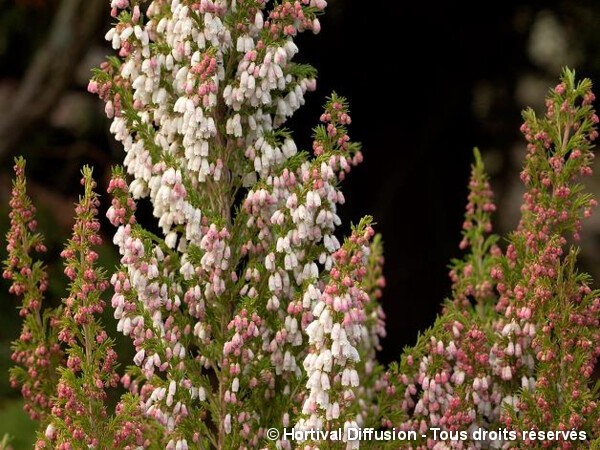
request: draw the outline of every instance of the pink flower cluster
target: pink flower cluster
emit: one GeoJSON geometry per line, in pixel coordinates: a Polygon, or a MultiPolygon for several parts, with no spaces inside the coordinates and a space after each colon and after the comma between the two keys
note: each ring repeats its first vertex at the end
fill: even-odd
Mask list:
{"type": "MultiPolygon", "coordinates": [[[[454,290],[452,299],[434,325],[404,357],[400,366],[382,378],[381,388],[398,384],[402,408],[395,421],[386,420],[383,424],[424,433],[428,427],[437,426],[447,431],[508,429],[519,433],[523,430],[585,430],[589,439],[582,445],[589,446],[600,423],[597,398],[590,389],[590,379],[600,353],[600,296],[589,287],[589,277],[575,270],[577,248],[568,248],[567,234],[578,239],[582,219],[589,216],[596,203],[578,183],[578,176],[591,175],[592,143],[597,135],[593,127],[598,120],[591,106],[593,98],[588,80],[576,84],[573,72],[566,70],[561,83],[549,94],[547,115],[539,120],[531,110],[527,111],[522,129],[528,142],[526,161],[521,177],[526,186],[522,218],[503,255],[496,245],[497,237],[485,235],[491,231],[490,213],[495,210],[480,156],[476,151],[461,248],[470,249],[464,260],[455,262],[451,274],[454,290]]],[[[469,439],[436,442],[429,438],[419,443],[418,448],[529,448],[537,446],[568,449],[578,448],[581,443],[566,439],[538,441],[527,439],[512,442],[499,439],[477,440],[470,435],[469,439]]]]}
{"type": "Polygon", "coordinates": [[[18,340],[13,343],[12,359],[18,366],[11,370],[10,379],[12,387],[20,387],[25,402],[24,409],[33,420],[44,420],[48,413],[51,402],[50,396],[54,390],[56,382],[56,370],[63,358],[63,353],[58,343],[56,314],[48,309],[44,314],[43,298],[48,286],[48,277],[42,262],[33,260],[32,252],[44,253],[46,249],[41,235],[36,233],[37,223],[35,216],[35,209],[26,193],[25,161],[19,157],[14,166],[15,176],[11,193],[10,206],[10,228],[6,236],[8,257],[4,265],[3,278],[11,281],[9,292],[23,298],[19,314],[23,319],[22,331],[18,340]]]}
{"type": "Polygon", "coordinates": [[[117,355],[99,319],[105,307],[101,294],[109,286],[101,271],[96,268],[98,253],[93,249],[103,243],[99,233],[100,225],[97,218],[99,200],[94,192],[95,184],[91,177],[91,169],[85,167],[81,181],[85,191],[75,209],[76,218],[71,239],[61,254],[65,261],[64,272],[71,282],[69,295],[63,301],[63,308],[58,319],[58,337],[65,345],[67,357],[66,364],[58,372],[59,377],[44,435],[38,438],[35,449],[50,448],[69,450],[76,448],[75,442],[80,442],[91,448],[98,448],[112,426],[106,406],[107,388],[116,387],[120,377],[115,372],[117,355]]]}

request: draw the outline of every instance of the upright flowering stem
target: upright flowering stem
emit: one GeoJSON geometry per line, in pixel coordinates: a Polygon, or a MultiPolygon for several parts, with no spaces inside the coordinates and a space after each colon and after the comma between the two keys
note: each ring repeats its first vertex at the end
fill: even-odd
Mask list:
{"type": "Polygon", "coordinates": [[[386,316],[379,300],[382,296],[382,292],[386,282],[383,273],[383,267],[384,261],[382,240],[381,235],[375,235],[367,252],[366,272],[361,282],[362,288],[369,299],[364,305],[365,319],[362,338],[358,348],[360,361],[357,365],[357,373],[361,381],[360,386],[356,391],[358,408],[357,423],[361,426],[367,428],[378,428],[380,424],[380,403],[377,398],[377,384],[385,369],[384,365],[377,362],[377,352],[382,349],[380,340],[386,336],[385,321],[386,316]]]}
{"type": "MultiPolygon", "coordinates": [[[[577,83],[573,71],[565,70],[561,82],[548,96],[546,117],[538,118],[530,109],[524,113],[525,122],[521,128],[528,142],[526,164],[520,176],[526,187],[522,218],[506,252],[506,259],[499,270],[506,275],[498,286],[501,295],[497,310],[504,316],[497,326],[502,329],[503,340],[493,348],[495,368],[505,374],[504,379],[525,379],[524,388],[503,416],[504,423],[518,430],[545,427],[562,430],[587,430],[590,437],[600,426],[598,400],[589,387],[593,370],[600,355],[600,292],[590,289],[590,276],[576,272],[575,264],[578,248],[567,244],[569,234],[578,241],[582,219],[590,216],[592,208],[598,204],[578,181],[580,177],[591,175],[592,143],[598,136],[595,126],[599,120],[592,107],[594,99],[589,79],[577,83]],[[512,350],[517,345],[521,346],[522,357],[516,355],[512,350]]],[[[527,448],[559,445],[563,448],[573,448],[573,442],[561,438],[558,442],[525,440],[527,448]]]]}
{"type": "MultiPolygon", "coordinates": [[[[305,328],[308,336],[309,350],[303,364],[307,375],[308,395],[304,402],[303,413],[308,417],[299,421],[298,426],[302,428],[315,429],[331,429],[356,427],[356,413],[353,407],[357,396],[356,392],[360,382],[356,367],[360,360],[359,346],[366,337],[363,333],[363,328],[367,318],[365,312],[366,306],[370,299],[361,287],[361,283],[365,275],[369,251],[368,242],[374,233],[368,220],[363,220],[345,244],[332,255],[334,263],[330,273],[331,279],[324,289],[312,311],[315,319],[305,328]]],[[[355,449],[356,442],[348,446],[355,449]]]]}
{"type": "Polygon", "coordinates": [[[60,377],[49,423],[43,435],[39,437],[36,448],[53,448],[61,450],[80,448],[80,442],[87,448],[108,448],[112,440],[112,431],[106,404],[106,388],[115,387],[120,378],[115,372],[116,354],[112,347],[114,342],[108,337],[99,320],[105,306],[101,295],[108,285],[103,272],[96,267],[97,253],[95,249],[102,241],[98,233],[100,227],[97,218],[98,198],[94,191],[95,185],[90,168],[84,167],[82,181],[84,193],[76,207],[76,219],[73,228],[73,234],[61,256],[65,259],[65,273],[70,281],[70,295],[63,300],[64,307],[60,321],[59,339],[66,345],[67,365],[59,370],[60,377]]]}
{"type": "MultiPolygon", "coordinates": [[[[576,272],[577,247],[567,245],[567,235],[578,240],[582,219],[589,216],[596,203],[578,181],[580,176],[591,175],[592,143],[598,136],[594,126],[599,122],[591,106],[594,99],[589,79],[576,84],[573,71],[565,70],[561,83],[548,95],[546,116],[538,119],[531,109],[524,113],[525,123],[522,128],[528,142],[526,161],[521,177],[526,187],[520,225],[511,236],[504,256],[495,245],[496,237],[485,238],[484,233],[489,231],[490,214],[494,209],[480,157],[476,154],[461,247],[471,249],[463,261],[455,262],[451,274],[453,282],[453,301],[448,303],[433,327],[422,336],[415,347],[406,351],[399,368],[394,368],[381,381],[379,389],[398,387],[404,417],[385,423],[422,432],[432,425],[448,431],[509,430],[515,434],[476,439],[472,433],[460,438],[456,435],[444,440],[423,439],[419,448],[588,448],[597,434],[600,418],[597,393],[590,388],[592,372],[600,354],[600,293],[591,289],[589,276],[576,272]],[[524,431],[556,430],[565,432],[574,429],[581,433],[574,439],[565,434],[538,438],[523,435],[524,431]]],[[[394,417],[392,404],[384,413],[394,417]]]]}
{"type": "MultiPolygon", "coordinates": [[[[113,13],[120,21],[106,36],[121,56],[104,64],[88,87],[106,101],[106,113],[113,121],[111,130],[127,152],[123,170],[116,169],[110,188],[115,200],[107,216],[118,228],[114,241],[122,255],[120,271],[111,278],[115,291],[112,302],[120,331],[132,337],[136,355],[128,380],[140,395],[146,416],[154,418],[163,432],[162,444],[167,448],[254,448],[265,444],[265,431],[272,426],[294,424],[306,415],[295,405],[304,404],[308,394],[303,366],[309,350],[306,343],[309,324],[319,321],[312,312],[331,282],[330,274],[340,245],[333,232],[340,221],[335,208],[345,200],[337,185],[362,158],[358,145],[351,142],[346,129],[351,121],[345,100],[333,94],[315,132],[314,157],[298,152],[290,132],[282,125],[304,102],[305,92],[315,89],[314,68],[291,61],[298,50],[292,39],[301,31],[320,31],[319,17],[327,3],[323,0],[284,1],[269,6],[266,1],[238,1],[210,0],[195,2],[173,0],[150,2],[144,18],[137,2],[113,2],[113,13]],[[162,233],[157,237],[135,222],[135,200],[149,198],[162,233]],[[291,406],[285,395],[295,396],[291,406]]],[[[363,266],[367,250],[350,262],[340,258],[352,284],[346,308],[363,308],[368,300],[359,279],[347,265],[363,266]]],[[[369,305],[373,330],[360,351],[372,358],[382,326],[382,314],[369,305]]],[[[366,334],[366,312],[351,313],[348,333],[356,346],[366,334]]],[[[358,410],[347,400],[338,405],[336,416],[355,422],[358,410]]],[[[343,383],[351,376],[353,388],[357,388],[357,369],[349,366],[343,383]]],[[[357,363],[359,349],[355,349],[350,365],[357,363]]],[[[279,441],[277,445],[289,449],[290,441],[279,441]]]]}
{"type": "Polygon", "coordinates": [[[492,230],[491,215],[496,209],[492,199],[493,195],[479,150],[475,148],[474,153],[475,161],[472,167],[471,177],[469,183],[469,192],[462,232],[463,236],[459,246],[461,250],[469,249],[464,260],[454,260],[450,275],[453,284],[453,298],[458,307],[467,307],[471,302],[475,305],[479,314],[484,314],[486,310],[495,305],[496,298],[493,289],[493,280],[490,275],[490,270],[495,260],[489,256],[499,256],[500,251],[496,244],[498,236],[490,234],[492,230]]]}
{"type": "Polygon", "coordinates": [[[489,445],[489,440],[459,439],[457,434],[443,442],[436,442],[427,431],[431,426],[453,433],[481,428],[494,429],[499,419],[501,396],[495,379],[490,375],[489,356],[493,333],[495,294],[495,282],[489,272],[497,263],[500,252],[496,245],[497,237],[491,233],[491,214],[495,209],[487,175],[479,151],[475,150],[475,161],[472,167],[468,199],[463,226],[463,239],[458,247],[467,251],[463,259],[453,261],[450,274],[453,284],[452,300],[446,303],[443,313],[431,328],[421,335],[414,347],[406,349],[399,366],[395,366],[379,380],[376,387],[384,395],[379,397],[382,405],[382,425],[417,432],[417,448],[479,448],[483,445],[489,445]],[[395,399],[391,403],[387,397],[395,399]]]}
{"type": "Polygon", "coordinates": [[[4,264],[3,278],[13,281],[9,293],[23,297],[19,315],[23,318],[23,327],[19,339],[13,342],[12,360],[19,365],[11,370],[10,379],[13,387],[20,386],[25,402],[25,410],[32,419],[45,422],[50,409],[50,398],[54,391],[57,380],[55,372],[62,359],[62,351],[58,343],[56,321],[61,312],[43,307],[43,298],[48,286],[48,279],[43,262],[33,259],[32,252],[42,253],[46,251],[42,236],[36,232],[37,224],[34,207],[26,192],[25,163],[24,158],[16,158],[14,168],[15,176],[11,193],[10,208],[10,228],[6,236],[8,256],[4,264]]]}

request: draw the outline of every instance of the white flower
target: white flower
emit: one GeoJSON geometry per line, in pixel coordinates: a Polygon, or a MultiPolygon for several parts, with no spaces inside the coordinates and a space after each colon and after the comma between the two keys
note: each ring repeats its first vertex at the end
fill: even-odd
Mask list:
{"type": "Polygon", "coordinates": [[[263,15],[262,11],[259,10],[256,14],[255,17],[254,24],[257,29],[262,29],[263,27],[263,15]]]}
{"type": "Polygon", "coordinates": [[[165,239],[165,244],[170,248],[174,248],[177,240],[177,234],[173,231],[172,231],[168,233],[165,239]]]}
{"type": "Polygon", "coordinates": [[[231,422],[231,414],[227,414],[225,417],[223,424],[224,429],[225,433],[230,434],[231,432],[232,427],[231,422]]]}
{"type": "Polygon", "coordinates": [[[133,359],[134,363],[138,366],[140,366],[145,357],[145,350],[146,349],[142,348],[136,354],[133,359]]]}

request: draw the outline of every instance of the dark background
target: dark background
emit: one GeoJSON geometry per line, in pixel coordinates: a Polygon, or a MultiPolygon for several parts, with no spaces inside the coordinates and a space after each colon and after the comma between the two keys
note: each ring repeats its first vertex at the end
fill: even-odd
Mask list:
{"type": "MultiPolygon", "coordinates": [[[[577,70],[580,77],[587,76],[598,82],[600,73],[599,44],[600,4],[592,1],[490,2],[477,5],[458,5],[453,1],[440,6],[427,2],[369,2],[366,8],[363,2],[340,2],[330,6],[337,11],[324,19],[322,35],[317,38],[307,37],[303,56],[314,62],[320,73],[319,98],[332,90],[349,97],[353,114],[352,136],[364,144],[365,164],[349,177],[345,192],[349,203],[343,208],[344,217],[355,222],[363,214],[373,214],[385,243],[387,289],[382,302],[388,317],[388,336],[381,357],[385,362],[397,359],[403,345],[414,343],[418,332],[431,324],[443,299],[450,294],[446,268],[451,259],[460,256],[458,245],[473,146],[481,149],[492,177],[499,209],[496,219],[497,228],[504,232],[516,225],[520,195],[518,172],[525,152],[519,131],[521,121],[520,111],[527,105],[541,109],[547,89],[554,86],[562,67],[567,64],[577,70]]],[[[595,273],[598,266],[598,227],[596,222],[588,225],[584,240],[584,267],[595,273]]],[[[309,116],[315,117],[320,98],[311,102],[309,116]]]]}
{"type": "MultiPolygon", "coordinates": [[[[324,99],[333,90],[350,99],[353,121],[350,134],[364,145],[365,162],[345,182],[346,205],[342,209],[344,232],[365,213],[373,215],[385,243],[387,287],[383,299],[389,331],[381,357],[386,363],[398,357],[403,346],[414,343],[418,332],[432,323],[443,299],[450,294],[446,268],[451,258],[460,256],[458,245],[473,146],[479,146],[490,171],[499,207],[495,225],[504,233],[518,221],[518,173],[524,148],[518,132],[521,109],[526,105],[541,108],[546,90],[555,85],[562,66],[569,65],[598,83],[600,79],[600,3],[590,0],[487,2],[478,6],[421,2],[330,0],[320,36],[304,35],[299,40],[302,61],[314,64],[320,73],[318,92],[307,96],[307,104],[291,122],[299,147],[310,149],[310,130],[317,122],[324,99]]],[[[104,55],[114,53],[102,39],[110,24],[108,0],[0,0],[0,199],[3,205],[0,232],[5,233],[11,162],[15,154],[28,156],[31,192],[40,210],[40,224],[48,234],[49,254],[53,285],[50,301],[60,301],[62,287],[58,254],[71,224],[72,204],[77,195],[79,167],[84,163],[94,164],[96,176],[105,184],[110,165],[122,160],[122,151],[110,136],[100,100],[85,91],[90,68],[98,65],[104,55]],[[78,12],[72,18],[53,23],[58,10],[68,4],[78,12]]],[[[0,292],[1,371],[10,365],[8,343],[19,334],[14,299],[0,292]]],[[[592,218],[582,243],[584,268],[598,275],[600,222],[592,218]]],[[[17,394],[0,382],[0,415],[17,394]]],[[[106,249],[109,268],[116,260],[109,244],[106,249]]],[[[600,182],[592,180],[589,185],[597,192],[600,182]]]]}

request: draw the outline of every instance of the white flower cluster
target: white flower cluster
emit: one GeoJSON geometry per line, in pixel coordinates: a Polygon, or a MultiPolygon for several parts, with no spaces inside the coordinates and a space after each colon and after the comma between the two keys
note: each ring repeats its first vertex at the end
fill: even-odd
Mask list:
{"type": "MultiPolygon", "coordinates": [[[[211,371],[220,364],[230,367],[230,387],[221,401],[236,406],[224,411],[222,428],[229,436],[237,425],[246,436],[248,424],[259,416],[253,411],[243,411],[241,392],[259,381],[248,381],[256,351],[268,354],[274,373],[260,375],[273,390],[276,376],[283,381],[285,392],[291,392],[306,369],[310,380],[300,395],[309,421],[344,419],[346,428],[356,422],[343,411],[354,399],[360,378],[356,368],[361,340],[371,342],[362,306],[368,299],[355,281],[339,280],[329,287],[322,282],[335,267],[334,256],[341,249],[334,228],[341,223],[336,207],[345,200],[337,184],[356,162],[348,150],[344,126],[350,119],[344,112],[342,120],[328,126],[326,148],[337,148],[326,158],[302,159],[290,169],[286,163],[297,154],[296,144],[288,132],[279,128],[304,102],[304,95],[316,87],[312,69],[291,62],[298,50],[292,39],[298,31],[321,29],[314,13],[326,7],[325,0],[277,3],[266,13],[264,0],[246,4],[221,0],[183,1],[154,1],[149,4],[145,24],[137,6],[106,34],[124,61],[114,69],[113,97],[107,100],[107,114],[113,118],[111,129],[126,151],[124,166],[133,179],[128,187],[133,199],[149,198],[166,244],[149,244],[135,232],[135,225],[122,221],[114,240],[121,252],[124,271],[112,278],[117,292],[112,300],[120,332],[133,337],[137,352],[134,361],[150,379],[156,371],[166,372],[166,380],[157,382],[145,398],[145,409],[172,433],[186,408],[181,399],[204,401],[204,388],[170,372],[181,371],[189,350],[182,343],[182,333],[194,337],[201,348],[213,344],[215,324],[207,320],[209,308],[238,297],[265,301],[268,318],[264,319],[251,311],[246,317],[234,308],[233,328],[223,343],[223,362],[200,353],[196,360],[211,371]],[[241,206],[248,236],[239,249],[231,247],[232,220],[233,193],[244,186],[250,188],[241,206]],[[247,257],[238,281],[240,257],[247,257]],[[182,314],[187,314],[188,325],[180,327],[182,314]],[[339,284],[340,295],[326,291],[339,284]],[[337,398],[329,399],[329,389],[335,389],[337,398]],[[249,11],[248,18],[239,13],[243,7],[249,11]],[[343,132],[336,138],[337,124],[343,132]],[[235,285],[239,290],[227,295],[235,285]]],[[[171,439],[166,448],[187,448],[187,441],[171,439]]],[[[121,221],[124,209],[111,209],[112,221],[121,221]]],[[[128,1],[115,1],[112,6],[116,10],[130,7],[128,1]]],[[[369,252],[364,249],[354,265],[364,264],[369,252]]],[[[335,111],[342,110],[342,103],[335,103],[335,111]]]]}
{"type": "MultiPolygon", "coordinates": [[[[272,236],[274,241],[272,251],[266,254],[263,263],[269,274],[268,287],[271,295],[268,306],[274,312],[282,305],[287,312],[282,331],[286,337],[285,341],[296,348],[303,343],[301,320],[303,312],[312,310],[313,303],[321,296],[317,283],[320,273],[317,262],[323,264],[326,271],[332,267],[330,252],[340,247],[337,238],[332,234],[339,219],[336,213],[336,205],[342,197],[329,176],[333,171],[327,165],[323,165],[323,171],[318,173],[319,188],[306,190],[305,184],[296,184],[298,180],[310,180],[314,172],[314,166],[306,163],[298,171],[297,175],[285,173],[278,177],[270,177],[267,181],[272,190],[267,196],[274,205],[269,212],[273,211],[266,223],[265,230],[281,227],[286,230],[285,234],[272,236]],[[320,243],[324,238],[329,249],[321,253],[318,261],[307,259],[306,247],[320,243]],[[301,303],[295,300],[299,288],[305,292],[301,303]],[[289,302],[296,306],[286,307],[289,302]]],[[[277,373],[284,371],[299,372],[300,368],[295,359],[294,354],[284,350],[274,339],[269,346],[272,352],[271,357],[277,373]]],[[[261,195],[248,195],[247,206],[256,198],[260,204],[261,195]]]]}
{"type": "MultiPolygon", "coordinates": [[[[300,364],[307,356],[306,337],[320,320],[313,312],[323,297],[322,272],[327,273],[334,267],[333,254],[340,249],[340,244],[333,233],[340,220],[337,214],[337,204],[344,202],[344,197],[337,187],[339,167],[348,162],[345,158],[336,156],[324,161],[305,162],[294,172],[285,169],[278,171],[274,166],[263,166],[262,180],[247,195],[243,208],[248,218],[246,224],[251,229],[256,229],[255,239],[244,244],[244,250],[256,256],[269,275],[266,284],[268,288],[267,310],[275,317],[281,318],[281,329],[263,330],[263,348],[269,351],[276,374],[287,380],[286,373],[301,374],[302,368],[307,369],[306,363],[300,364]],[[312,248],[322,249],[317,255],[306,252],[312,248]]],[[[329,354],[333,363],[344,364],[345,359],[359,361],[356,343],[370,333],[362,324],[363,317],[358,312],[351,320],[338,324],[339,337],[334,330],[335,341],[329,354]]],[[[358,385],[358,373],[352,366],[341,371],[341,381],[345,387],[345,400],[322,405],[330,410],[326,420],[338,419],[345,406],[355,395],[353,391],[358,385]]],[[[264,283],[257,269],[249,267],[240,294],[255,299],[264,283]]],[[[335,309],[347,311],[355,305],[355,298],[365,295],[362,291],[349,289],[347,295],[336,298],[335,309]]],[[[280,441],[281,448],[287,448],[285,441],[280,441]]],[[[284,391],[292,390],[290,385],[286,385],[284,391]]],[[[364,256],[368,256],[368,250],[363,249],[364,256]]],[[[328,401],[327,392],[323,400],[328,401]]],[[[309,342],[308,349],[315,343],[309,342]]],[[[330,374],[323,374],[328,379],[330,374]]]]}
{"type": "MultiPolygon", "coordinates": [[[[141,239],[133,235],[131,225],[119,227],[114,239],[122,255],[121,262],[128,272],[114,274],[111,281],[115,289],[112,304],[115,318],[119,320],[116,329],[132,337],[137,352],[133,359],[134,363],[141,368],[146,378],[151,379],[155,371],[168,372],[169,368],[179,366],[188,354],[180,339],[180,332],[174,324],[174,316],[170,313],[179,310],[181,287],[171,279],[168,283],[165,278],[170,273],[165,268],[165,255],[158,245],[147,251],[141,239]],[[149,342],[153,342],[154,351],[147,350],[149,342]],[[130,298],[133,292],[137,298],[133,303],[130,298]]],[[[144,408],[147,415],[154,418],[170,433],[174,430],[179,417],[187,417],[188,407],[181,397],[175,398],[178,384],[187,386],[187,401],[204,396],[202,387],[192,387],[189,381],[179,377],[175,379],[168,379],[165,385],[157,385],[149,394],[144,403],[144,408]]],[[[166,448],[187,448],[187,441],[183,440],[171,440],[166,448]]]]}
{"type": "MultiPolygon", "coordinates": [[[[321,429],[325,424],[341,420],[345,429],[358,426],[362,420],[361,416],[352,416],[344,412],[344,408],[355,402],[360,383],[359,376],[355,366],[360,360],[359,348],[369,333],[364,324],[366,319],[364,308],[369,299],[353,275],[366,265],[370,249],[364,246],[348,260],[348,251],[345,245],[334,253],[335,264],[331,271],[332,279],[319,296],[312,310],[313,320],[306,328],[310,349],[304,360],[303,366],[306,371],[308,379],[307,384],[308,394],[304,401],[302,413],[308,417],[300,419],[296,426],[301,429],[321,429]]],[[[347,448],[358,448],[359,442],[348,442],[347,448]]]]}
{"type": "MultiPolygon", "coordinates": [[[[201,2],[196,9],[178,0],[167,2],[152,2],[146,12],[150,20],[144,25],[134,20],[119,23],[107,33],[106,38],[111,41],[115,49],[127,49],[125,61],[119,69],[123,81],[131,84],[132,104],[137,113],[135,118],[115,112],[117,101],[108,101],[108,108],[115,115],[111,129],[126,151],[125,167],[135,177],[130,187],[135,199],[149,195],[165,233],[175,224],[198,223],[199,208],[188,201],[181,183],[194,188],[210,180],[219,181],[223,175],[224,158],[230,150],[226,137],[243,138],[257,172],[266,176],[270,167],[280,165],[296,152],[296,144],[289,138],[279,146],[265,136],[303,104],[305,91],[315,88],[314,79],[298,78],[290,73],[291,60],[298,50],[290,37],[265,48],[257,49],[263,24],[263,12],[259,10],[246,34],[238,36],[235,49],[232,45],[232,32],[223,19],[231,5],[221,0],[201,2]],[[241,54],[235,76],[226,79],[226,68],[236,57],[236,51],[241,54]],[[226,123],[225,136],[219,134],[216,123],[226,123]],[[172,189],[177,189],[175,202],[169,199],[172,189]],[[170,163],[165,164],[161,155],[168,155],[170,163]],[[231,114],[223,109],[230,106],[231,114]]],[[[197,241],[199,237],[191,230],[186,230],[187,241],[197,241]]]]}

